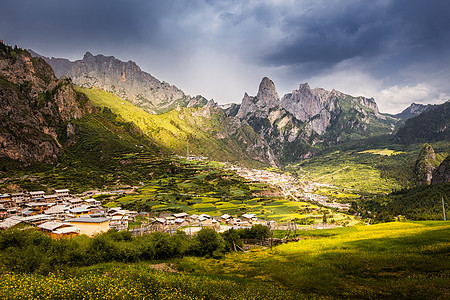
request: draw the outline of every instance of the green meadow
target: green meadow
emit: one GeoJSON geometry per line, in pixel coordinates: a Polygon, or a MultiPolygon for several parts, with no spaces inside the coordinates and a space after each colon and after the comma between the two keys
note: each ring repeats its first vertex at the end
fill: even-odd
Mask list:
{"type": "Polygon", "coordinates": [[[450,295],[450,258],[450,226],[448,222],[430,221],[426,222],[399,222],[314,231],[299,231],[295,234],[304,239],[271,248],[254,248],[246,252],[232,252],[219,259],[188,256],[168,260],[144,261],[129,264],[119,263],[108,263],[92,265],[87,267],[71,267],[56,273],[43,274],[0,272],[0,299],[191,299],[380,299],[448,299],[450,295]]]}

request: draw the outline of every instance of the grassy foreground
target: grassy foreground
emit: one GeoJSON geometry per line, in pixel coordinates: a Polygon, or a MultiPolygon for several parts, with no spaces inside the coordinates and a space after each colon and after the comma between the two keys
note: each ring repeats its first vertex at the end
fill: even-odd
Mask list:
{"type": "Polygon", "coordinates": [[[244,253],[232,253],[219,260],[193,257],[186,257],[172,262],[181,273],[164,273],[151,269],[147,261],[130,265],[116,263],[69,269],[66,273],[47,275],[5,273],[0,274],[0,299],[35,299],[39,298],[60,299],[83,299],[258,299],[377,298],[444,299],[450,298],[450,258],[450,223],[434,221],[430,222],[400,222],[375,225],[302,232],[306,239],[265,250],[257,249],[244,253]]]}

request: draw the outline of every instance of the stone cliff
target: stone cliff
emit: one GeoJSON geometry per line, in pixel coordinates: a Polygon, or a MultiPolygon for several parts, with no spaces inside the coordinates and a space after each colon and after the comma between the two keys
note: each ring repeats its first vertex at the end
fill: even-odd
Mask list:
{"type": "MultiPolygon", "coordinates": [[[[299,89],[283,96],[280,100],[273,82],[265,77],[261,82],[256,98],[245,93],[236,116],[245,121],[258,133],[268,141],[280,160],[294,160],[311,155],[311,147],[319,143],[329,144],[361,137],[386,133],[391,133],[396,120],[379,113],[377,105],[373,99],[362,97],[353,97],[334,90],[329,91],[319,88],[311,89],[307,83],[299,85],[299,89]]],[[[231,109],[226,111],[231,113],[231,109]]]]}
{"type": "Polygon", "coordinates": [[[450,182],[450,155],[448,155],[442,162],[433,172],[431,183],[432,185],[437,184],[446,183],[450,182]]]}
{"type": "Polygon", "coordinates": [[[67,142],[75,129],[70,123],[70,120],[80,118],[86,113],[91,112],[93,108],[82,95],[75,92],[69,79],[65,78],[57,79],[51,67],[41,58],[32,57],[28,52],[18,48],[13,48],[2,43],[0,47],[0,100],[1,110],[0,121],[2,128],[0,135],[0,156],[18,160],[28,164],[38,162],[53,163],[61,153],[62,142],[67,142]]]}
{"type": "Polygon", "coordinates": [[[56,58],[49,58],[43,57],[52,67],[58,77],[66,76],[72,79],[73,83],[83,87],[96,87],[115,94],[150,113],[158,113],[167,111],[178,106],[189,107],[206,105],[207,100],[201,96],[193,97],[186,95],[178,88],[165,82],[160,81],[151,75],[141,70],[139,66],[133,61],[124,62],[119,60],[112,56],[98,55],[94,56],[88,51],[82,59],[72,62],[66,59],[56,58]]]}
{"type": "Polygon", "coordinates": [[[430,184],[432,180],[433,174],[434,169],[435,171],[436,165],[436,155],[433,148],[428,144],[424,144],[419,154],[415,164],[415,171],[418,181],[420,185],[430,184]]]}

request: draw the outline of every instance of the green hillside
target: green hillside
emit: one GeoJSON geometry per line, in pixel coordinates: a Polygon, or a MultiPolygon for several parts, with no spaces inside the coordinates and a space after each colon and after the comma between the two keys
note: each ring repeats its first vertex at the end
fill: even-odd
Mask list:
{"type": "Polygon", "coordinates": [[[142,131],[156,141],[159,146],[167,150],[172,151],[179,155],[186,155],[188,140],[190,154],[210,157],[216,160],[225,161],[241,162],[254,165],[263,165],[264,158],[257,147],[247,147],[256,144],[262,139],[248,126],[240,124],[233,124],[233,120],[226,117],[222,110],[207,106],[194,108],[178,108],[159,115],[152,115],[136,107],[115,95],[102,90],[77,87],[77,90],[86,94],[95,106],[108,107],[115,113],[121,115],[126,121],[135,123],[142,131]]]}

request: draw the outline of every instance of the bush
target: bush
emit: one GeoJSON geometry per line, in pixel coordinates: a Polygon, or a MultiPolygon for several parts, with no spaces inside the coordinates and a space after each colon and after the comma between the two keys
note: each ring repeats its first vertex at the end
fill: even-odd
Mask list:
{"type": "Polygon", "coordinates": [[[225,242],[223,238],[217,232],[212,229],[206,228],[202,228],[194,237],[192,241],[190,252],[195,255],[211,257],[218,257],[222,256],[225,250],[225,242]]]}

